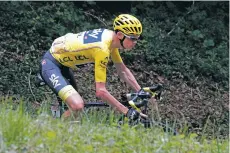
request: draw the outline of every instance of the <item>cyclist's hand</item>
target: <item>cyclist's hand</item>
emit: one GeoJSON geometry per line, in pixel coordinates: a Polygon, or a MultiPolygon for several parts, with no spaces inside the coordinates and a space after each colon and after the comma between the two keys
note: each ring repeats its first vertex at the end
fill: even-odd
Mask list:
{"type": "Polygon", "coordinates": [[[127,119],[133,120],[137,120],[139,118],[140,114],[140,113],[133,108],[130,108],[127,113],[126,116],[129,118],[127,119]]]}

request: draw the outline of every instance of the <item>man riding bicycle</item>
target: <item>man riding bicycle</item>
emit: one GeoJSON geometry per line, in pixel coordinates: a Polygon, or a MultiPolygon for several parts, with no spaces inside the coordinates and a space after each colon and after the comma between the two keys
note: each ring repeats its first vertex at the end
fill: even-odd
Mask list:
{"type": "Polygon", "coordinates": [[[115,18],[113,25],[114,31],[106,29],[96,29],[75,34],[69,33],[54,40],[50,49],[46,52],[41,61],[40,66],[40,72],[43,79],[48,86],[70,107],[64,114],[64,118],[70,116],[71,112],[76,112],[82,110],[84,106],[84,103],[82,98],[77,91],[76,83],[71,69],[76,69],[76,66],[94,62],[95,68],[96,96],[107,102],[117,110],[132,119],[139,118],[137,117],[141,114],[134,109],[129,109],[123,105],[108,92],[105,87],[106,79],[106,70],[109,59],[111,58],[117,70],[119,77],[123,80],[137,93],[141,88],[133,75],[123,62],[119,53],[119,49],[125,49],[130,50],[135,46],[142,32],[142,23],[135,17],[128,14],[121,14],[115,18]]]}

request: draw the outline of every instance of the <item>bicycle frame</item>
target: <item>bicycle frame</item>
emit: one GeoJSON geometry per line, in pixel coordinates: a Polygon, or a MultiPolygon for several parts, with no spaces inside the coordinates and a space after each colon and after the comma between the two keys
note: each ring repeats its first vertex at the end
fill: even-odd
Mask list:
{"type": "MultiPolygon", "coordinates": [[[[126,94],[127,101],[126,102],[122,102],[123,105],[129,108],[131,108],[131,107],[135,109],[139,112],[141,112],[145,114],[147,113],[148,103],[148,99],[152,98],[153,97],[158,100],[159,99],[161,99],[161,94],[163,87],[161,84],[157,84],[151,87],[146,87],[142,88],[139,92],[135,93],[130,93],[126,94]]],[[[57,108],[53,110],[51,105],[51,109],[53,116],[53,117],[57,117],[60,118],[62,114],[65,110],[66,109],[68,108],[66,104],[62,102],[62,101],[57,95],[58,103],[58,110],[57,108]]],[[[110,107],[110,105],[104,102],[88,102],[84,104],[85,109],[86,108],[95,107],[110,107]]],[[[144,124],[144,127],[151,127],[151,121],[146,118],[140,117],[139,120],[137,120],[131,124],[131,122],[129,123],[131,126],[140,123],[144,124]]],[[[162,123],[157,123],[157,125],[156,122],[154,124],[162,127],[166,131],[171,130],[175,136],[177,133],[177,131],[172,128],[170,128],[166,125],[162,123]]],[[[36,82],[36,86],[38,86],[38,87],[46,85],[40,75],[38,75],[38,81],[36,82]]],[[[127,117],[124,115],[123,114],[118,123],[119,124],[123,124],[119,122],[122,121],[127,117]]]]}
{"type": "MultiPolygon", "coordinates": [[[[147,99],[154,97],[158,100],[161,94],[162,85],[160,84],[150,87],[145,87],[141,89],[138,93],[132,93],[126,94],[127,100],[129,100],[128,103],[121,103],[127,107],[132,107],[138,111],[140,112],[140,107],[145,107],[145,112],[147,108],[147,103],[148,103],[147,99]],[[143,99],[139,102],[137,102],[138,98],[139,98],[143,99]],[[159,93],[155,92],[157,91],[161,91],[159,93]]],[[[57,95],[57,98],[59,106],[55,105],[51,106],[51,110],[54,117],[57,112],[59,108],[61,110],[60,115],[57,116],[60,117],[64,111],[64,110],[68,108],[57,95]]],[[[88,102],[83,105],[87,108],[90,107],[107,107],[111,106],[104,102],[88,102]]],[[[46,85],[39,72],[37,75],[37,79],[35,83],[36,86],[39,87],[44,86],[46,85]]]]}

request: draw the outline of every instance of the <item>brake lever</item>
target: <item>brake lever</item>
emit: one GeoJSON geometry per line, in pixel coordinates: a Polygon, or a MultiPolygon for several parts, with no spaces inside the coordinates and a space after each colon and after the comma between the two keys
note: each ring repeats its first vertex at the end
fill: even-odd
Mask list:
{"type": "Polygon", "coordinates": [[[126,94],[127,99],[130,106],[134,108],[138,111],[140,111],[140,107],[145,106],[148,102],[148,100],[145,100],[150,98],[153,97],[158,100],[158,99],[160,100],[161,98],[161,91],[163,87],[161,84],[156,84],[158,85],[155,85],[151,87],[145,87],[143,88],[137,93],[126,94]],[[140,98],[143,100],[140,102],[134,102],[138,99],[136,98],[140,98]],[[160,91],[160,92],[156,92],[159,91],[160,91]]]}

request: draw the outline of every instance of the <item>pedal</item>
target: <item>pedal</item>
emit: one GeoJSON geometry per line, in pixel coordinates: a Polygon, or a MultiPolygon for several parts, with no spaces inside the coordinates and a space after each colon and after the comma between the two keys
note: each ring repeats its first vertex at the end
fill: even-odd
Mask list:
{"type": "Polygon", "coordinates": [[[45,84],[45,83],[40,74],[41,73],[37,73],[36,80],[35,81],[35,85],[38,87],[46,85],[45,84]]]}

